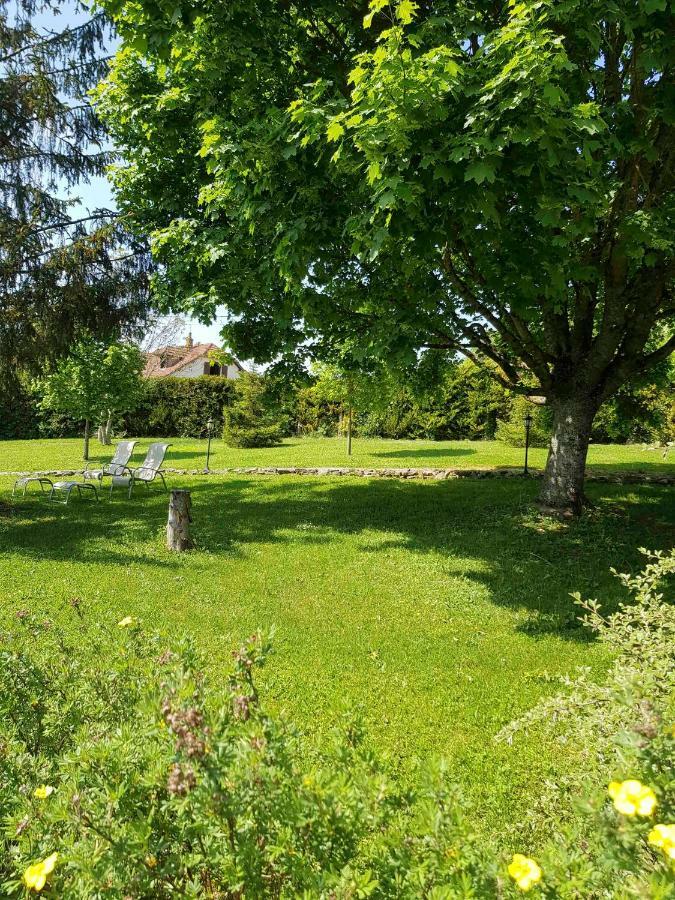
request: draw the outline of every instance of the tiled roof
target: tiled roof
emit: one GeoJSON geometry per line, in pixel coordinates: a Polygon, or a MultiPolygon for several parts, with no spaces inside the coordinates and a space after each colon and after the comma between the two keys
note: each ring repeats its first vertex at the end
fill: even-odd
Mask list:
{"type": "Polygon", "coordinates": [[[191,363],[202,358],[206,360],[210,351],[219,349],[216,344],[207,343],[205,344],[196,344],[192,348],[171,346],[157,349],[146,354],[146,364],[144,372],[144,377],[164,377],[174,374],[191,363]],[[161,366],[163,360],[175,360],[170,366],[161,366]]]}

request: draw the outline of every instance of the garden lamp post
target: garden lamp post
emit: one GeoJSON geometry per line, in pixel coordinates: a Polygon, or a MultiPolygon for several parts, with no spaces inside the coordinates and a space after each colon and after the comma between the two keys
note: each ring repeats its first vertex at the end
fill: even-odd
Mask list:
{"type": "Polygon", "coordinates": [[[206,465],[206,471],[209,471],[209,466],[211,443],[213,426],[214,424],[213,420],[210,417],[206,424],[207,431],[208,437],[207,454],[206,465]]]}
{"type": "Polygon", "coordinates": [[[529,475],[528,464],[528,458],[530,435],[530,430],[533,419],[532,415],[528,411],[524,417],[525,433],[525,448],[524,475],[529,475]]]}

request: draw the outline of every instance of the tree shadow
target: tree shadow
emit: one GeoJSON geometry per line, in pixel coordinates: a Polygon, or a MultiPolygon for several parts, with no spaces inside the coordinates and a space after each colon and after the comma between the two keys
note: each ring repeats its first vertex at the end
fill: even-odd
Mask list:
{"type": "Polygon", "coordinates": [[[459,456],[474,455],[478,452],[474,449],[464,448],[406,450],[402,450],[383,452],[374,452],[369,455],[380,458],[449,458],[459,456]]]}
{"type": "Polygon", "coordinates": [[[541,519],[532,508],[538,485],[514,480],[459,480],[431,483],[357,479],[323,484],[317,479],[274,480],[260,490],[260,483],[239,479],[221,483],[217,489],[201,482],[193,487],[195,530],[200,546],[214,553],[232,552],[235,547],[245,554],[248,544],[294,542],[310,548],[344,535],[361,535],[359,549],[365,553],[385,554],[399,551],[446,556],[449,581],[456,574],[454,560],[473,560],[462,575],[487,587],[493,604],[526,611],[528,617],[519,629],[532,636],[555,633],[566,639],[588,640],[587,630],[579,626],[577,608],[569,594],[575,591],[601,600],[606,611],[612,611],[627,594],[609,570],[636,571],[644,562],[637,548],[666,549],[675,542],[675,509],[666,489],[649,486],[632,487],[629,491],[617,485],[589,485],[589,494],[599,505],[579,522],[568,525],[541,519]]]}
{"type": "MultiPolygon", "coordinates": [[[[668,549],[675,541],[675,506],[667,487],[590,484],[587,491],[598,506],[580,521],[568,525],[541,519],[532,508],[538,485],[517,479],[461,479],[439,482],[418,482],[378,479],[262,478],[242,477],[179,480],[192,494],[196,555],[177,558],[163,549],[162,531],[167,517],[167,494],[155,490],[98,504],[82,502],[54,510],[36,497],[21,504],[17,515],[0,523],[0,549],[43,559],[89,562],[119,567],[139,563],[162,570],[176,566],[209,566],[212,556],[245,557],[254,551],[264,565],[265,545],[286,544],[309,554],[313,547],[335,542],[334,567],[340,569],[340,540],[356,535],[358,552],[390,560],[402,551],[417,556],[431,554],[442,559],[449,592],[439,589],[438,603],[447,603],[458,578],[477,583],[487,590],[491,604],[524,612],[527,618],[518,629],[533,638],[553,633],[566,640],[587,640],[586,629],[579,628],[571,591],[600,599],[608,612],[627,596],[609,570],[636,571],[643,563],[637,548],[668,549]]],[[[375,560],[372,577],[378,578],[375,560]]]]}

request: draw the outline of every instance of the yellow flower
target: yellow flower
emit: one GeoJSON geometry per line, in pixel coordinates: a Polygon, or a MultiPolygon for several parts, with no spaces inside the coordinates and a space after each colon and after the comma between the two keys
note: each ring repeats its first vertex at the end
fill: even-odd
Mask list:
{"type": "Polygon", "coordinates": [[[666,857],[675,862],[675,824],[658,824],[649,832],[648,839],[649,844],[662,850],[666,857]]]}
{"type": "Polygon", "coordinates": [[[117,623],[119,627],[128,627],[134,624],[135,619],[131,616],[127,616],[117,623]]]}
{"type": "Polygon", "coordinates": [[[536,861],[521,854],[514,854],[512,861],[508,867],[508,873],[514,880],[519,888],[526,893],[530,888],[542,879],[542,871],[536,861]]]}
{"type": "Polygon", "coordinates": [[[28,867],[23,875],[25,886],[39,893],[44,887],[48,876],[54,869],[59,855],[55,852],[41,862],[28,867]]]}
{"type": "Polygon", "coordinates": [[[621,813],[628,816],[638,815],[643,816],[651,816],[657,804],[656,797],[652,789],[644,785],[640,781],[631,779],[621,782],[611,782],[608,788],[609,795],[614,802],[615,808],[621,813]]]}
{"type": "Polygon", "coordinates": [[[145,857],[145,862],[148,867],[152,869],[157,866],[157,858],[151,854],[145,857]]]}
{"type": "Polygon", "coordinates": [[[54,792],[55,788],[50,785],[42,785],[34,790],[34,796],[39,799],[46,799],[54,792]]]}

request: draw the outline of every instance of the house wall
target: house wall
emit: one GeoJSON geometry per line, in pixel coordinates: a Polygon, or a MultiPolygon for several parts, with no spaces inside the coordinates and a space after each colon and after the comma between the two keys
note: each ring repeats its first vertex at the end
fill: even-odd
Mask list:
{"type": "Polygon", "coordinates": [[[202,376],[204,373],[204,364],[206,360],[204,358],[200,358],[192,361],[192,362],[174,372],[168,377],[189,378],[194,378],[202,376]]]}
{"type": "MultiPolygon", "coordinates": [[[[191,362],[184,367],[182,367],[167,377],[188,378],[195,378],[204,375],[204,365],[207,360],[204,356],[191,362]]],[[[227,378],[232,380],[239,377],[239,372],[236,366],[227,366],[227,378]]]]}

